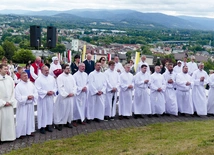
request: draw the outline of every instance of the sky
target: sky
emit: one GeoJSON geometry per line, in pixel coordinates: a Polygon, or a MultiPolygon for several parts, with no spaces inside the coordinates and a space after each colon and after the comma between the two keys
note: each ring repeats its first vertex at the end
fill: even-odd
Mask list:
{"type": "Polygon", "coordinates": [[[175,16],[180,15],[184,15],[202,17],[210,17],[214,18],[214,0],[74,0],[22,0],[1,0],[0,5],[0,10],[8,9],[9,10],[30,10],[34,11],[49,10],[57,10],[59,11],[75,9],[84,9],[88,8],[95,9],[127,9],[134,10],[142,12],[157,12],[175,16]]]}

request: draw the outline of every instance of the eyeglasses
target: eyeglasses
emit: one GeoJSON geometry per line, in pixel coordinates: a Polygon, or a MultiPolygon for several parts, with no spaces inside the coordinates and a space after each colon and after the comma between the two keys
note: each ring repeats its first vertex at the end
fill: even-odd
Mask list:
{"type": "Polygon", "coordinates": [[[102,59],[102,61],[107,61],[104,59],[102,59]]]}

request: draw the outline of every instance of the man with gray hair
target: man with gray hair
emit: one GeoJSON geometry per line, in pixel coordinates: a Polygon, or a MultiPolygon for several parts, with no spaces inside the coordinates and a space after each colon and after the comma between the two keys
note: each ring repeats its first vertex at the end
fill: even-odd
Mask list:
{"type": "Polygon", "coordinates": [[[146,56],[144,55],[141,56],[141,61],[138,63],[137,68],[137,72],[140,72],[141,71],[141,67],[144,63],[147,67],[147,73],[150,74],[150,68],[147,62],[146,61],[146,56]]]}
{"type": "Polygon", "coordinates": [[[195,56],[191,56],[191,62],[188,62],[187,64],[189,73],[188,71],[188,73],[192,76],[193,72],[197,70],[198,68],[197,64],[195,62],[195,56]]]}
{"type": "Polygon", "coordinates": [[[203,70],[204,68],[204,64],[202,63],[199,64],[199,69],[194,72],[192,76],[193,82],[194,80],[194,85],[192,91],[192,96],[194,109],[197,115],[207,115],[207,99],[205,91],[205,87],[204,87],[208,82],[208,77],[209,79],[207,72],[203,70]]]}
{"type": "Polygon", "coordinates": [[[86,60],[82,62],[85,64],[85,72],[89,75],[93,70],[94,72],[95,67],[95,63],[92,59],[91,61],[92,56],[89,52],[86,57],[86,60]]]}

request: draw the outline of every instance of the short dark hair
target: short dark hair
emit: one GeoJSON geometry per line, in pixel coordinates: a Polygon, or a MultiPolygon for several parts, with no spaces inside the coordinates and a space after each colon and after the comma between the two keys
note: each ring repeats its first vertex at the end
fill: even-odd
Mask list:
{"type": "Polygon", "coordinates": [[[173,63],[169,63],[168,66],[173,66],[173,63]]]}
{"type": "Polygon", "coordinates": [[[143,64],[142,63],[141,68],[147,67],[147,65],[143,64]]]}
{"type": "Polygon", "coordinates": [[[110,66],[115,64],[115,62],[113,61],[109,61],[108,64],[110,66]]]}
{"type": "Polygon", "coordinates": [[[71,65],[67,64],[64,64],[63,66],[62,64],[62,69],[67,69],[65,68],[71,65]]]}
{"type": "Polygon", "coordinates": [[[74,58],[74,60],[79,58],[80,60],[80,55],[75,55],[74,58]]]}
{"type": "Polygon", "coordinates": [[[0,69],[2,69],[4,67],[9,67],[5,64],[0,64],[0,69]]]}

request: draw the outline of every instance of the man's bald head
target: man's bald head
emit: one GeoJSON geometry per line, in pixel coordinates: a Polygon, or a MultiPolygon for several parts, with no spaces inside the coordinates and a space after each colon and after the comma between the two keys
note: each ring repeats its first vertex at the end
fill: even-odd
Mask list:
{"type": "Polygon", "coordinates": [[[42,63],[41,62],[41,57],[36,57],[35,63],[36,62],[38,64],[42,63]]]}

